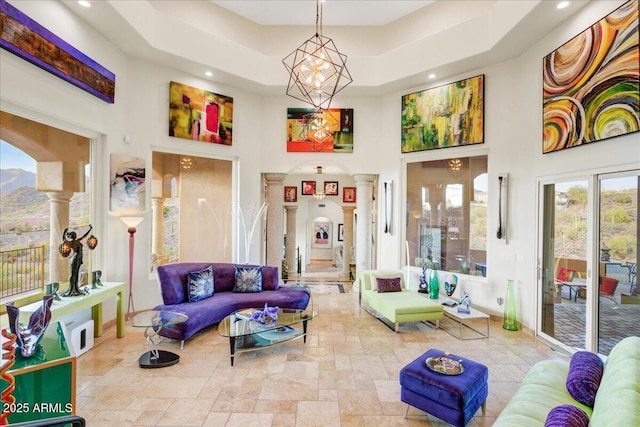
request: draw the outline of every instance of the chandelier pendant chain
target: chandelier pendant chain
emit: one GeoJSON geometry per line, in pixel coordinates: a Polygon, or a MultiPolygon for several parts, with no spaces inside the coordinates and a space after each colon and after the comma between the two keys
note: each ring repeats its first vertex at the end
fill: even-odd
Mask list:
{"type": "Polygon", "coordinates": [[[316,9],[316,36],[322,37],[322,9],[321,0],[317,0],[316,9]]]}

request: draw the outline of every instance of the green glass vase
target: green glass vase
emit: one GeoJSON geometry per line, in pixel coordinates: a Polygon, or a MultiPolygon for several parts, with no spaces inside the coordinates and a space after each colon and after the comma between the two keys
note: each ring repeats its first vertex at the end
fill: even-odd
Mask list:
{"type": "Polygon", "coordinates": [[[504,316],[503,325],[503,329],[513,331],[517,331],[518,327],[516,307],[516,297],[515,284],[513,280],[508,280],[507,291],[505,301],[504,316]]]}
{"type": "Polygon", "coordinates": [[[432,269],[430,278],[429,279],[429,295],[430,299],[439,299],[439,275],[437,270],[436,269],[432,269]]]}

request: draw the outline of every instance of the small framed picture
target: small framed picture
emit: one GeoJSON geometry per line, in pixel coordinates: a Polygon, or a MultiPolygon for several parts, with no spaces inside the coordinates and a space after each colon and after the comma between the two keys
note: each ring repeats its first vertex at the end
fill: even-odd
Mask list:
{"type": "Polygon", "coordinates": [[[302,195],[314,195],[316,190],[316,182],[314,181],[302,181],[302,195]]]}
{"type": "Polygon", "coordinates": [[[338,224],[338,235],[337,240],[339,241],[343,241],[344,239],[344,224],[338,224]]]}
{"type": "Polygon", "coordinates": [[[339,194],[338,191],[338,182],[336,181],[325,181],[324,184],[324,189],[325,195],[330,196],[336,196],[339,194]]]}
{"type": "Polygon", "coordinates": [[[284,189],[284,201],[287,202],[297,202],[297,186],[285,186],[284,189]]]}
{"type": "Polygon", "coordinates": [[[355,203],[356,201],[356,187],[343,187],[343,203],[355,203]]]}
{"type": "Polygon", "coordinates": [[[332,222],[313,222],[312,245],[313,247],[322,248],[332,248],[332,222]]]}

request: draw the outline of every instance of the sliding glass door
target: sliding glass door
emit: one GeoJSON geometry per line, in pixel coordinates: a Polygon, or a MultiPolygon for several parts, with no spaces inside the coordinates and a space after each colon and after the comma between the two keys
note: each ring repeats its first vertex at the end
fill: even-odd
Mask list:
{"type": "Polygon", "coordinates": [[[543,209],[542,214],[542,232],[541,282],[540,297],[541,309],[540,328],[542,333],[568,348],[585,348],[586,328],[586,313],[588,293],[584,292],[587,279],[587,202],[588,180],[573,180],[571,181],[548,183],[542,186],[543,209]]]}
{"type": "Polygon", "coordinates": [[[638,217],[637,213],[639,184],[640,175],[636,174],[613,174],[599,177],[598,205],[599,231],[598,275],[597,346],[598,353],[608,354],[613,346],[626,336],[640,336],[640,291],[637,284],[638,244],[638,217]]]}
{"type": "Polygon", "coordinates": [[[538,332],[541,337],[569,351],[584,349],[607,354],[616,343],[626,336],[640,334],[640,291],[637,286],[638,240],[638,216],[639,170],[616,173],[586,176],[563,180],[540,181],[540,195],[538,285],[538,332]]]}

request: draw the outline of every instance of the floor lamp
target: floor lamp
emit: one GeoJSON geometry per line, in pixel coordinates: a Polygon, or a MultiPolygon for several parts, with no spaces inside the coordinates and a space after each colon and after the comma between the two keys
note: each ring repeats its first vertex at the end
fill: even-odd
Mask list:
{"type": "Polygon", "coordinates": [[[131,313],[135,314],[135,310],[133,298],[133,268],[134,246],[134,235],[137,230],[136,227],[143,221],[144,217],[121,217],[121,219],[128,228],[129,238],[129,295],[127,312],[126,317],[128,321],[130,314],[131,313]]]}

